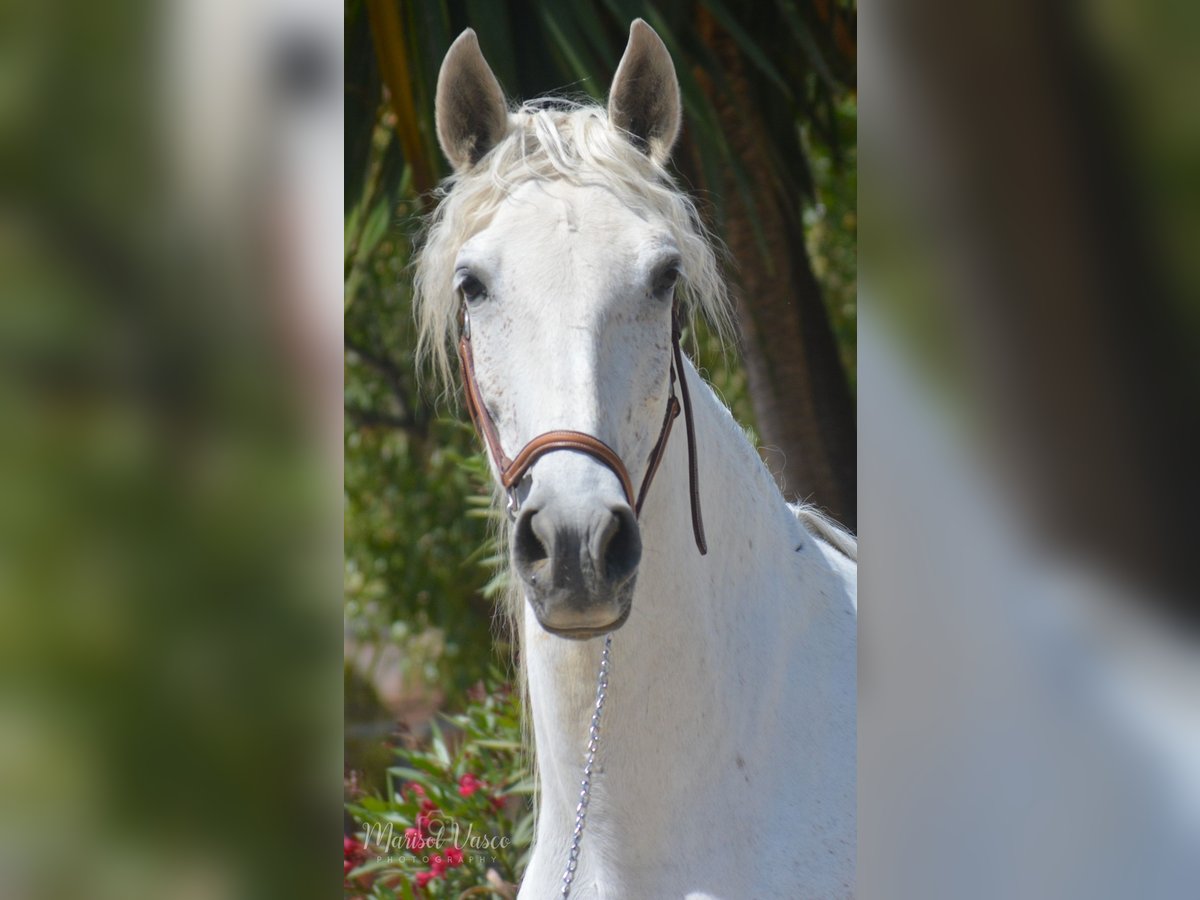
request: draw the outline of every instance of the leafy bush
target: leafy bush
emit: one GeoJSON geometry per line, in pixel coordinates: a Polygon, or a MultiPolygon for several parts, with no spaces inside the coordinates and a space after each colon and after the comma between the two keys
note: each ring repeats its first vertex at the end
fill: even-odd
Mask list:
{"type": "Polygon", "coordinates": [[[444,717],[446,728],[434,722],[427,746],[397,751],[399,764],[388,769],[386,795],[352,797],[346,806],[356,823],[356,834],[345,838],[345,895],[356,898],[460,897],[465,891],[470,896],[515,897],[516,886],[526,865],[533,835],[532,782],[522,750],[519,695],[507,686],[488,691],[481,684],[470,690],[468,706],[461,714],[444,717]]]}

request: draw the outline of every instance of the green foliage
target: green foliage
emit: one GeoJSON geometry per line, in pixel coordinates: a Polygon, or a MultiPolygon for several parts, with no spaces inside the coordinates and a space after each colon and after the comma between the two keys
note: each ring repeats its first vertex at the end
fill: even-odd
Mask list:
{"type": "Polygon", "coordinates": [[[491,663],[493,607],[482,593],[496,559],[487,523],[491,487],[471,429],[447,410],[443,416],[420,390],[413,355],[415,334],[411,313],[411,281],[407,269],[412,244],[404,229],[411,226],[417,208],[385,116],[373,132],[361,197],[347,212],[345,327],[345,614],[348,637],[361,647],[396,642],[404,650],[406,680],[416,685],[462,688],[483,676],[491,663]]]}
{"type": "MultiPolygon", "coordinates": [[[[434,723],[427,743],[397,753],[398,764],[387,770],[387,788],[383,796],[361,796],[347,805],[356,823],[356,835],[346,843],[345,885],[348,896],[380,898],[411,897],[423,881],[421,896],[458,897],[467,889],[516,884],[527,863],[533,834],[532,781],[522,752],[519,696],[507,686],[487,692],[477,685],[464,712],[445,719],[446,728],[434,723]]],[[[503,886],[495,895],[512,896],[503,886]]]]}
{"type": "Polygon", "coordinates": [[[852,389],[856,388],[857,283],[857,97],[848,94],[837,106],[837,115],[841,152],[835,155],[827,146],[805,134],[806,151],[813,171],[815,202],[805,208],[804,219],[807,247],[813,271],[820,283],[845,370],[852,389]]]}

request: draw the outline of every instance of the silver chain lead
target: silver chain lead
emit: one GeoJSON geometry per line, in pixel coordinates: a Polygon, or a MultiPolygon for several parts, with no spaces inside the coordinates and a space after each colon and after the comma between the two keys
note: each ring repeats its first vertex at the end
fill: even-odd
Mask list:
{"type": "Polygon", "coordinates": [[[601,658],[597,682],[596,701],[589,728],[589,735],[574,829],[568,859],[562,881],[561,898],[569,898],[577,867],[590,799],[591,781],[599,744],[601,716],[605,702],[608,683],[612,637],[610,633],[606,636],[601,658]]]}

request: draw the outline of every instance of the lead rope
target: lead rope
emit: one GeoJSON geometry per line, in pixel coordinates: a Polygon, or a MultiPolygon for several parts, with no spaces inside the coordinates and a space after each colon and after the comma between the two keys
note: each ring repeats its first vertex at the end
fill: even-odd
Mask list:
{"type": "Polygon", "coordinates": [[[599,744],[601,716],[605,702],[608,683],[612,637],[610,632],[605,638],[599,669],[595,705],[590,724],[588,742],[573,833],[567,863],[562,879],[561,898],[569,898],[577,868],[590,798],[591,780],[599,744]]]}

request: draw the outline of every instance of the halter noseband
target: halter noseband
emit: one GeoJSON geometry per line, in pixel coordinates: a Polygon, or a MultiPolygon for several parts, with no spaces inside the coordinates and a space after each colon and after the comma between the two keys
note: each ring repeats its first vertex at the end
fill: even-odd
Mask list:
{"type": "Polygon", "coordinates": [[[511,459],[504,453],[496,427],[483,399],[476,380],[472,353],[469,315],[465,303],[462,308],[462,330],[458,348],[467,407],[477,432],[481,435],[491,457],[499,472],[501,483],[509,494],[509,514],[515,516],[518,506],[516,491],[521,481],[540,457],[555,450],[572,450],[590,455],[614,472],[621,484],[627,500],[639,517],[651,483],[664,455],[674,419],[680,414],[681,406],[675,394],[675,385],[679,384],[686,429],[689,466],[689,487],[694,539],[701,555],[706,555],[707,549],[700,509],[699,480],[692,410],[680,345],[681,333],[678,304],[672,310],[672,353],[670,369],[670,393],[660,433],[648,460],[645,476],[635,497],[631,477],[619,455],[605,443],[592,435],[572,430],[549,431],[534,437],[511,459]]]}

